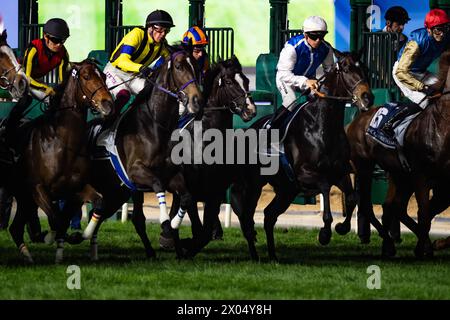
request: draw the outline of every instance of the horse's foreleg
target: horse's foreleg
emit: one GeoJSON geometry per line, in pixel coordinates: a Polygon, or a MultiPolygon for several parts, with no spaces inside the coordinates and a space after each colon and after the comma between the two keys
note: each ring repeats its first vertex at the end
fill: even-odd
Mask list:
{"type": "MultiPolygon", "coordinates": [[[[84,202],[88,202],[96,203],[95,207],[102,206],[102,195],[95,190],[90,184],[86,184],[83,189],[79,194],[79,198],[84,202]],[[100,205],[96,204],[100,202],[100,205]]],[[[83,239],[91,239],[92,236],[100,219],[102,218],[102,210],[94,210],[94,211],[90,220],[82,235],[83,239]]]]}
{"type": "Polygon", "coordinates": [[[346,175],[338,185],[339,189],[344,193],[345,201],[345,213],[344,211],[345,220],[341,223],[337,223],[335,227],[336,232],[341,235],[345,235],[350,231],[351,227],[351,221],[353,213],[358,201],[358,196],[355,190],[352,185],[352,181],[351,180],[350,175],[346,175]]]}
{"type": "Polygon", "coordinates": [[[53,224],[56,220],[56,213],[58,209],[52,202],[44,185],[39,184],[36,185],[33,193],[33,197],[36,204],[45,212],[48,217],[49,221],[50,229],[48,233],[45,237],[44,242],[47,244],[52,244],[55,240],[56,234],[56,230],[57,226],[53,224]]]}
{"type": "Polygon", "coordinates": [[[269,258],[271,260],[278,260],[276,256],[275,250],[274,233],[273,234],[274,227],[277,221],[278,216],[285,212],[288,209],[298,192],[297,190],[289,190],[278,188],[274,188],[275,196],[269,204],[264,210],[264,228],[266,235],[269,258]]]}
{"type": "MultiPolygon", "coordinates": [[[[371,187],[373,166],[356,165],[355,186],[359,196],[357,218],[357,224],[358,226],[357,233],[360,239],[361,243],[370,243],[371,230],[370,229],[371,217],[374,216],[373,212],[373,208],[371,196],[371,187]]],[[[362,162],[363,160],[359,161],[362,162]]]]}
{"type": "Polygon", "coordinates": [[[9,231],[17,247],[25,262],[29,263],[33,263],[32,257],[25,243],[24,238],[24,230],[27,219],[26,211],[26,207],[22,203],[24,202],[17,198],[17,209],[13,221],[9,227],[9,231]]]}
{"type": "Polygon", "coordinates": [[[330,191],[331,187],[327,185],[322,187],[321,188],[321,192],[323,196],[323,205],[324,209],[322,218],[324,223],[324,227],[320,229],[318,239],[321,245],[327,245],[330,241],[332,233],[331,229],[331,225],[333,220],[331,211],[330,202],[330,191]]]}
{"type": "Polygon", "coordinates": [[[174,191],[178,193],[180,200],[180,206],[178,212],[175,216],[170,223],[170,228],[174,240],[175,250],[178,257],[182,257],[183,253],[179,239],[178,229],[181,224],[186,212],[193,204],[192,197],[190,193],[188,192],[184,178],[181,172],[177,172],[169,182],[169,188],[174,191]]]}
{"type": "Polygon", "coordinates": [[[231,206],[238,217],[240,222],[241,229],[248,245],[250,255],[253,261],[258,261],[259,259],[255,244],[256,240],[256,231],[254,227],[254,215],[262,190],[262,186],[257,184],[251,184],[252,178],[244,179],[232,185],[231,190],[231,206]]]}
{"type": "Polygon", "coordinates": [[[143,210],[144,196],[143,192],[133,192],[132,196],[133,202],[133,208],[132,221],[136,231],[141,239],[144,245],[147,257],[152,258],[157,255],[152,247],[149,239],[146,232],[146,227],[145,223],[146,219],[143,210]]]}
{"type": "Polygon", "coordinates": [[[415,181],[415,190],[416,198],[418,205],[418,210],[419,238],[415,250],[415,255],[418,257],[423,257],[423,255],[429,256],[433,256],[433,250],[429,236],[430,226],[431,228],[430,210],[430,206],[429,193],[430,189],[427,185],[425,177],[420,176],[415,181]]]}

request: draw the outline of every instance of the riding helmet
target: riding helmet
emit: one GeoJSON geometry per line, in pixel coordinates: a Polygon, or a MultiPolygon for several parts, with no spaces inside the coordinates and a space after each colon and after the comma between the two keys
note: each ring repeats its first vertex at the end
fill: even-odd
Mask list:
{"type": "Polygon", "coordinates": [[[44,33],[59,39],[67,39],[70,35],[69,28],[65,20],[58,18],[52,18],[46,22],[43,28],[44,33]]]}
{"type": "Polygon", "coordinates": [[[209,42],[207,37],[205,33],[202,29],[197,26],[194,26],[190,28],[184,33],[182,42],[187,45],[190,41],[193,46],[203,46],[201,47],[208,45],[209,42]]]}
{"type": "Polygon", "coordinates": [[[327,32],[327,25],[324,19],[318,16],[311,16],[306,19],[305,20],[303,24],[303,32],[327,32]]]}
{"type": "Polygon", "coordinates": [[[157,25],[162,27],[169,28],[174,27],[173,21],[172,18],[169,13],[163,10],[155,10],[148,15],[146,21],[146,27],[148,27],[151,25],[157,25]]]}
{"type": "Polygon", "coordinates": [[[425,27],[430,29],[436,26],[449,23],[450,21],[450,20],[447,14],[444,10],[440,9],[432,9],[432,10],[428,12],[425,18],[425,22],[424,23],[425,27]]]}
{"type": "Polygon", "coordinates": [[[399,6],[393,6],[388,9],[385,14],[385,19],[390,21],[393,22],[397,22],[400,24],[404,24],[411,20],[407,12],[403,7],[399,6]]]}

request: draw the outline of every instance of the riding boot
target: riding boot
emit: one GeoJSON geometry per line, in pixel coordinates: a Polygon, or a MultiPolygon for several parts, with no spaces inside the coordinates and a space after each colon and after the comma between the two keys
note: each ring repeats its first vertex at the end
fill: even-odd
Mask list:
{"type": "Polygon", "coordinates": [[[25,110],[31,105],[32,101],[32,97],[28,94],[21,97],[17,103],[11,110],[8,116],[4,122],[5,129],[3,134],[4,134],[5,145],[10,149],[16,153],[17,153],[19,140],[17,134],[17,130],[19,126],[20,121],[23,117],[25,110]]]}
{"type": "Polygon", "coordinates": [[[265,128],[269,130],[272,129],[277,129],[280,127],[279,126],[285,118],[285,116],[290,114],[290,110],[286,108],[282,105],[283,106],[280,106],[266,125],[265,128]]]}
{"type": "Polygon", "coordinates": [[[384,124],[381,130],[383,133],[392,138],[394,137],[394,130],[392,130],[396,127],[394,125],[395,123],[399,123],[407,117],[414,114],[419,112],[423,110],[418,105],[414,103],[408,103],[408,104],[403,107],[403,108],[384,124]]]}
{"type": "MultiPolygon", "coordinates": [[[[268,131],[268,137],[270,137],[271,136],[269,132],[272,129],[279,129],[281,125],[286,118],[291,112],[290,110],[286,108],[282,105],[277,110],[269,121],[265,126],[265,127],[268,131]]],[[[268,147],[267,153],[270,154],[277,154],[281,151],[279,150],[280,146],[278,144],[278,148],[274,146],[275,142],[271,142],[269,146],[268,147]]]]}

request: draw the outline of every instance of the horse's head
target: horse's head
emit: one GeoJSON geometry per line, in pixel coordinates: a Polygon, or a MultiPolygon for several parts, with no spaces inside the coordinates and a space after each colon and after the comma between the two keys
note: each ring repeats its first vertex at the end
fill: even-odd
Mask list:
{"type": "Polygon", "coordinates": [[[360,59],[362,51],[356,54],[354,53],[342,53],[335,49],[335,56],[338,58],[333,69],[337,77],[338,90],[339,90],[341,96],[347,96],[356,104],[360,111],[367,111],[374,101],[374,96],[370,89],[367,78],[365,69],[360,59]]]}
{"type": "Polygon", "coordinates": [[[73,77],[76,82],[76,100],[78,105],[87,105],[94,111],[98,112],[105,117],[109,115],[113,110],[113,99],[105,82],[104,75],[95,63],[95,62],[89,59],[87,59],[79,63],[72,63],[71,73],[70,76],[73,77]]]}
{"type": "Polygon", "coordinates": [[[200,89],[195,77],[195,68],[193,62],[193,58],[187,51],[171,48],[172,52],[169,59],[162,68],[161,72],[166,74],[168,76],[169,90],[176,94],[187,110],[191,113],[198,113],[203,105],[203,97],[200,89]]]}
{"type": "Polygon", "coordinates": [[[249,93],[249,80],[242,71],[242,67],[237,58],[234,55],[232,58],[218,63],[213,68],[211,72],[213,77],[212,82],[205,79],[205,92],[207,92],[209,99],[214,99],[214,105],[223,106],[232,112],[238,114],[246,123],[256,116],[256,107],[249,93]],[[211,86],[211,88],[206,88],[206,86],[211,86]]]}
{"type": "Polygon", "coordinates": [[[11,95],[14,99],[18,99],[24,95],[28,91],[29,83],[27,78],[21,67],[17,61],[14,54],[12,50],[7,43],[7,35],[6,30],[2,30],[0,37],[0,88],[8,90],[11,95]]]}

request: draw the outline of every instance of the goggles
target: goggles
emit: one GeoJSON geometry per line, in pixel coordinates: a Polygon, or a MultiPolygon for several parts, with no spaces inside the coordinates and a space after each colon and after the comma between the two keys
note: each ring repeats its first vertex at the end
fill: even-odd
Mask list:
{"type": "Polygon", "coordinates": [[[327,33],[321,32],[309,32],[307,33],[306,33],[308,37],[312,39],[314,41],[316,41],[318,39],[323,40],[326,34],[327,33]]]}
{"type": "Polygon", "coordinates": [[[443,24],[445,25],[439,25],[432,28],[433,35],[434,34],[439,35],[443,33],[448,33],[449,31],[449,25],[447,24],[443,24]]]}
{"type": "Polygon", "coordinates": [[[66,39],[62,39],[51,36],[47,35],[49,36],[47,36],[50,41],[55,44],[65,44],[63,43],[67,40],[66,39]]]}

